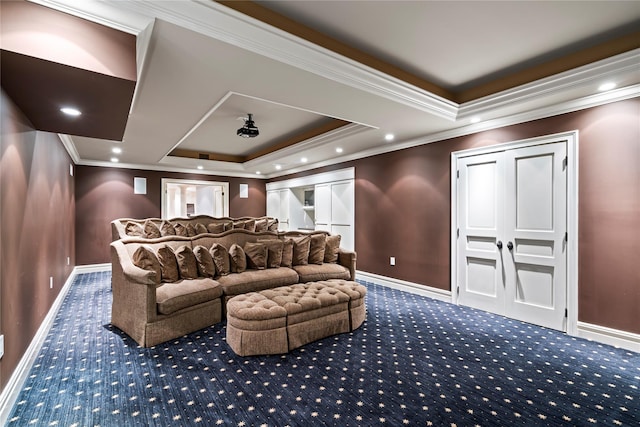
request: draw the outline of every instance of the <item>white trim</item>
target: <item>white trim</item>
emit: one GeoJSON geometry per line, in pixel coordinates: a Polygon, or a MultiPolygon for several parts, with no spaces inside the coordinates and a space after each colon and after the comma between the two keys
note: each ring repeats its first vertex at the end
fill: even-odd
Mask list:
{"type": "Polygon", "coordinates": [[[356,279],[374,283],[377,284],[399,290],[432,298],[438,300],[451,303],[452,301],[452,296],[450,291],[448,291],[433,287],[403,280],[389,277],[367,272],[356,270],[356,279]]]}
{"type": "Polygon", "coordinates": [[[58,134],[58,138],[59,137],[62,144],[71,158],[73,162],[77,165],[81,160],[74,143],[70,136],[66,134],[58,134]]]}
{"type": "Polygon", "coordinates": [[[73,271],[76,275],[89,273],[94,272],[111,271],[113,265],[109,262],[110,263],[93,264],[76,266],[73,271]]]}
{"type": "Polygon", "coordinates": [[[312,186],[325,183],[340,181],[351,180],[355,179],[355,167],[351,167],[334,171],[315,174],[297,178],[267,183],[266,186],[267,191],[301,187],[312,186]]]}
{"type": "Polygon", "coordinates": [[[73,281],[78,273],[76,268],[74,268],[62,288],[52,305],[37,331],[29,346],[23,355],[6,385],[0,395],[0,425],[6,425],[11,411],[25,382],[30,371],[52,325],[63,301],[67,294],[73,281]]]}
{"type": "MultiPolygon", "coordinates": [[[[568,168],[567,177],[567,231],[569,238],[567,244],[567,309],[568,313],[566,331],[567,335],[576,335],[577,331],[576,327],[578,316],[578,183],[578,130],[554,134],[477,148],[452,152],[450,165],[451,177],[451,207],[450,252],[451,266],[450,270],[451,284],[451,290],[456,289],[458,284],[457,241],[458,220],[457,215],[458,210],[457,201],[458,196],[457,183],[457,165],[458,159],[469,156],[484,154],[554,142],[565,140],[567,145],[568,168]]],[[[457,303],[457,296],[455,292],[452,299],[457,303]]]]}
{"type": "Polygon", "coordinates": [[[632,73],[637,72],[637,68],[640,61],[640,48],[629,51],[564,72],[547,77],[478,99],[461,104],[457,118],[459,120],[464,120],[477,115],[491,114],[491,112],[504,106],[525,103],[536,100],[555,92],[559,92],[588,84],[596,85],[600,82],[621,73],[632,73]]]}
{"type": "Polygon", "coordinates": [[[640,334],[633,333],[579,321],[577,324],[577,336],[586,339],[640,353],[640,334]]]}

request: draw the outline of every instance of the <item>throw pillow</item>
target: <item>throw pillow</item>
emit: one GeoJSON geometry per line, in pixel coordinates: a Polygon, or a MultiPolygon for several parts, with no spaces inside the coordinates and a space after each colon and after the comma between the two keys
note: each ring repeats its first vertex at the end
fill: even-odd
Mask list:
{"type": "Polygon", "coordinates": [[[244,227],[245,222],[243,221],[234,221],[232,224],[232,228],[235,229],[243,229],[244,227]]]}
{"type": "Polygon", "coordinates": [[[183,279],[196,279],[198,276],[198,271],[196,259],[194,254],[192,250],[189,246],[183,245],[178,248],[175,252],[175,254],[178,265],[180,277],[183,279]]]}
{"type": "Polygon", "coordinates": [[[207,228],[202,224],[201,223],[197,223],[195,226],[195,232],[197,235],[200,234],[204,234],[208,232],[207,228]]]}
{"type": "Polygon", "coordinates": [[[267,227],[268,231],[278,231],[278,220],[276,219],[270,219],[272,220],[268,220],[268,224],[267,227]]]}
{"type": "Polygon", "coordinates": [[[338,260],[338,256],[340,245],[341,239],[341,235],[331,235],[327,236],[324,256],[324,263],[336,263],[338,260]]]}
{"type": "Polygon", "coordinates": [[[222,276],[230,274],[230,261],[229,254],[226,248],[220,244],[214,243],[210,250],[211,255],[216,268],[216,272],[222,276]]]}
{"type": "Polygon", "coordinates": [[[208,232],[213,234],[217,234],[221,233],[225,231],[225,227],[224,223],[210,223],[207,227],[208,232]]]}
{"type": "Polygon", "coordinates": [[[179,280],[179,272],[177,263],[176,258],[174,252],[171,247],[166,245],[158,249],[157,256],[161,266],[161,278],[162,282],[175,282],[179,280]]]}
{"type": "Polygon", "coordinates": [[[245,253],[242,247],[234,243],[229,249],[230,264],[231,264],[230,268],[232,273],[241,273],[245,271],[247,267],[247,262],[245,253]]]}
{"type": "Polygon", "coordinates": [[[176,235],[181,236],[187,237],[188,236],[188,232],[187,227],[180,223],[176,223],[174,227],[176,235]]]}
{"type": "Polygon", "coordinates": [[[307,236],[292,237],[293,243],[293,252],[292,265],[307,265],[308,263],[309,254],[311,238],[307,234],[307,236]]]}
{"type": "Polygon", "coordinates": [[[212,256],[208,250],[204,246],[198,245],[193,249],[194,257],[195,255],[198,271],[198,275],[202,277],[213,278],[215,277],[216,271],[215,265],[212,256]]]}
{"type": "Polygon", "coordinates": [[[257,241],[262,243],[266,246],[268,254],[267,255],[267,268],[279,268],[282,262],[284,244],[282,240],[276,239],[262,239],[257,241]]]}
{"type": "Polygon", "coordinates": [[[197,234],[194,226],[190,223],[186,226],[188,238],[189,237],[192,237],[196,235],[197,234]]]}
{"type": "Polygon", "coordinates": [[[146,246],[140,246],[134,253],[132,258],[133,260],[133,264],[142,269],[149,271],[153,271],[155,275],[153,279],[156,284],[160,283],[162,275],[161,266],[159,261],[153,250],[146,246]]]}
{"type": "Polygon", "coordinates": [[[290,268],[292,267],[293,251],[293,247],[294,243],[292,239],[289,238],[283,241],[283,246],[281,266],[290,268]]]}
{"type": "Polygon", "coordinates": [[[145,237],[145,235],[144,228],[139,224],[134,222],[128,221],[125,227],[125,232],[127,235],[145,237]]]}
{"type": "Polygon", "coordinates": [[[266,246],[262,243],[256,243],[248,242],[244,245],[243,249],[246,255],[247,263],[247,268],[256,269],[261,270],[266,268],[267,263],[268,251],[266,246]]]}
{"type": "Polygon", "coordinates": [[[173,225],[167,221],[163,221],[160,228],[161,236],[177,235],[173,225]]]}
{"type": "Polygon", "coordinates": [[[255,231],[257,232],[266,231],[267,229],[268,220],[265,218],[257,220],[256,219],[255,226],[255,231]]]}
{"type": "Polygon", "coordinates": [[[324,260],[325,249],[326,241],[326,235],[322,233],[311,235],[308,262],[310,264],[322,264],[324,260]]]}
{"type": "Polygon", "coordinates": [[[150,220],[146,220],[144,224],[144,227],[145,237],[150,239],[154,238],[158,238],[161,237],[160,229],[158,227],[155,223],[150,220]]]}
{"type": "Polygon", "coordinates": [[[247,220],[246,222],[245,220],[244,227],[245,229],[251,231],[255,231],[255,220],[247,220]]]}

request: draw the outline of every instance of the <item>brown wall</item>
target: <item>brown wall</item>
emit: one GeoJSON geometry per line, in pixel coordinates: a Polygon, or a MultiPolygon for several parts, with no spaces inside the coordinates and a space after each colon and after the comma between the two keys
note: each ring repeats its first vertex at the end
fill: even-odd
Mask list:
{"type": "Polygon", "coordinates": [[[57,135],[36,131],[5,94],[1,91],[0,220],[0,331],[5,337],[5,355],[0,361],[0,388],[4,388],[70,274],[75,263],[75,223],[74,178],[70,176],[69,167],[72,162],[57,135]],[[49,286],[49,277],[53,277],[53,290],[49,286]]]}
{"type": "Polygon", "coordinates": [[[229,182],[229,213],[230,217],[251,216],[261,216],[266,214],[266,189],[264,180],[256,179],[164,172],[88,166],[78,166],[76,173],[76,199],[77,265],[104,263],[110,262],[109,251],[111,236],[110,221],[119,218],[144,218],[161,216],[161,178],[200,180],[229,182]],[[143,177],[147,179],[147,195],[133,194],[133,177],[143,177]],[[249,198],[239,198],[239,183],[249,184],[249,198]]]}
{"type": "MultiPolygon", "coordinates": [[[[640,256],[640,99],[636,98],[559,116],[470,135],[310,171],[304,175],[355,166],[355,235],[359,270],[418,283],[446,290],[450,290],[450,153],[455,151],[579,129],[579,320],[590,323],[640,334],[640,270],[636,265],[640,256]],[[389,266],[389,256],[396,256],[396,267],[389,266]]],[[[286,175],[277,180],[292,178],[286,175]]]]}

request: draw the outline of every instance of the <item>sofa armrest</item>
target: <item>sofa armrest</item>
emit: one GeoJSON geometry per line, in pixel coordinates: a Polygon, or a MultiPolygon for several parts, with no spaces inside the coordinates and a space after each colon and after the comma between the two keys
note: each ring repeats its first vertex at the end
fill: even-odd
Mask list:
{"type": "Polygon", "coordinates": [[[350,273],[350,280],[355,280],[356,272],[356,262],[357,256],[355,251],[350,251],[339,247],[338,256],[338,263],[349,269],[350,273]]]}
{"type": "Polygon", "coordinates": [[[159,279],[154,271],[148,271],[136,266],[129,255],[125,246],[122,242],[116,241],[111,244],[112,250],[112,264],[118,262],[124,277],[131,283],[145,285],[151,285],[155,287],[159,286],[159,279]]]}

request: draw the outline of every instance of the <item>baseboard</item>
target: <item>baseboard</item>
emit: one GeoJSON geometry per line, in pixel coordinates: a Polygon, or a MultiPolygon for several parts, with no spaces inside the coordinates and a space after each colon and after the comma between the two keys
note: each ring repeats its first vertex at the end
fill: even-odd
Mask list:
{"type": "Polygon", "coordinates": [[[452,292],[412,282],[405,281],[403,280],[361,271],[357,270],[356,275],[357,279],[374,283],[400,290],[429,297],[438,300],[448,302],[452,302],[452,292]]]}
{"type": "Polygon", "coordinates": [[[583,338],[640,353],[640,334],[633,333],[610,328],[578,321],[577,326],[577,336],[583,338]]]}
{"type": "Polygon", "coordinates": [[[82,265],[74,267],[74,271],[78,274],[82,274],[86,273],[106,271],[110,271],[112,267],[111,263],[103,263],[101,264],[82,265]]]}
{"type": "Polygon", "coordinates": [[[78,266],[73,269],[40,326],[30,344],[0,395],[0,426],[7,425],[8,418],[13,407],[41,348],[60,308],[76,276],[83,273],[110,270],[112,265],[110,264],[99,264],[87,266],[78,266]]]}

